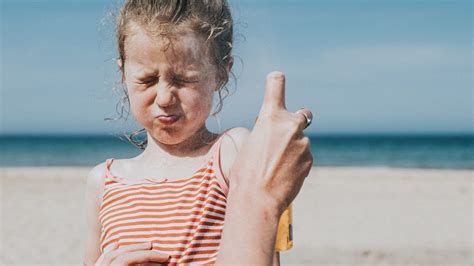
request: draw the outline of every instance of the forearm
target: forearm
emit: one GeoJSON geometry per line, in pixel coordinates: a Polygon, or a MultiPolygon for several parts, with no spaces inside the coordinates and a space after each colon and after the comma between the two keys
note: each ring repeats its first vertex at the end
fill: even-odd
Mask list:
{"type": "Polygon", "coordinates": [[[218,258],[216,263],[217,265],[230,264],[239,264],[248,265],[252,264],[259,265],[272,265],[275,255],[275,241],[278,228],[279,214],[277,208],[268,208],[263,201],[258,199],[250,192],[234,189],[229,190],[224,230],[222,237],[218,258]]]}

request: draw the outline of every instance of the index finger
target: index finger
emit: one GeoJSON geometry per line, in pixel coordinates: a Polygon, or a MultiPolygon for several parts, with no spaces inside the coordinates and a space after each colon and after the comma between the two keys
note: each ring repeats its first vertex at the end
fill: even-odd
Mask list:
{"type": "Polygon", "coordinates": [[[285,75],[281,72],[275,71],[268,74],[266,79],[265,90],[264,98],[260,113],[264,112],[269,113],[275,109],[286,109],[285,102],[285,75]]]}
{"type": "Polygon", "coordinates": [[[157,251],[151,250],[144,250],[146,251],[140,250],[142,251],[136,251],[123,254],[119,256],[114,260],[112,262],[113,265],[133,265],[139,263],[155,262],[162,263],[167,262],[171,257],[168,255],[157,251]]]}
{"type": "Polygon", "coordinates": [[[150,242],[146,242],[144,243],[128,245],[123,247],[121,247],[111,252],[114,253],[119,253],[117,254],[124,253],[133,251],[144,250],[148,250],[152,249],[152,243],[150,242]]]}

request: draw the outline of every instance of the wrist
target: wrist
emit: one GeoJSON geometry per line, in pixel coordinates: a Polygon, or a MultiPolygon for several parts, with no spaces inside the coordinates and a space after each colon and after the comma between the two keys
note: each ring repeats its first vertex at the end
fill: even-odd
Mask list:
{"type": "Polygon", "coordinates": [[[233,205],[233,207],[244,210],[247,213],[252,212],[257,213],[266,217],[266,219],[278,221],[285,208],[282,208],[278,202],[271,197],[267,195],[264,191],[260,191],[255,189],[255,185],[247,185],[232,183],[234,184],[230,186],[229,191],[227,198],[228,204],[233,205]]]}

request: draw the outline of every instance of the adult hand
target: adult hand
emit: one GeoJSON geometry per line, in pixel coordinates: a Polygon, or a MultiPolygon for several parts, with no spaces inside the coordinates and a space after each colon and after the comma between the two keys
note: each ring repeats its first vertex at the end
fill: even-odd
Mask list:
{"type": "Polygon", "coordinates": [[[263,265],[272,265],[275,252],[275,240],[280,216],[297,195],[312,166],[313,158],[310,151],[310,143],[308,138],[304,136],[303,129],[310,124],[312,117],[311,113],[307,108],[295,113],[287,111],[285,105],[285,78],[282,72],[272,72],[267,76],[264,100],[258,117],[253,129],[243,143],[230,171],[230,182],[225,221],[220,250],[216,264],[221,265],[240,263],[244,265],[248,264],[263,265]]]}
{"type": "Polygon", "coordinates": [[[103,253],[99,258],[95,264],[95,266],[106,266],[110,265],[119,266],[142,264],[144,263],[147,264],[151,262],[163,263],[169,260],[170,256],[157,251],[151,250],[152,244],[149,242],[147,243],[130,245],[119,248],[118,247],[117,243],[114,243],[112,250],[103,253]]]}
{"type": "Polygon", "coordinates": [[[276,209],[280,214],[295,198],[311,168],[313,160],[310,150],[310,142],[308,137],[304,136],[303,130],[312,119],[312,114],[307,108],[294,113],[287,111],[285,104],[285,75],[280,72],[272,72],[267,76],[264,100],[257,120],[253,129],[241,148],[231,170],[231,179],[235,189],[241,189],[246,191],[247,196],[255,196],[266,207],[276,209]]]}

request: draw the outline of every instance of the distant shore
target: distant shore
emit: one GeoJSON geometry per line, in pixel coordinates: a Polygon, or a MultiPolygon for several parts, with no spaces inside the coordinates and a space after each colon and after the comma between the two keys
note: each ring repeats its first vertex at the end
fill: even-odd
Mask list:
{"type": "MultiPolygon", "coordinates": [[[[473,265],[473,194],[474,170],[450,170],[371,167],[314,167],[306,180],[303,189],[294,203],[294,249],[281,255],[283,264],[395,265],[473,265]]],[[[0,265],[31,264],[82,264],[85,234],[84,199],[86,176],[91,167],[0,167],[2,223],[2,249],[0,265]]]]}
{"type": "MultiPolygon", "coordinates": [[[[359,167],[388,167],[438,169],[461,169],[474,170],[474,135],[431,135],[337,135],[315,136],[309,135],[311,142],[311,151],[314,157],[315,166],[334,167],[344,166],[359,167]]],[[[45,166],[83,166],[94,165],[104,161],[108,158],[129,158],[137,156],[141,151],[126,141],[120,139],[116,136],[98,135],[100,136],[0,136],[0,143],[2,158],[0,162],[0,167],[45,166]]]]}

